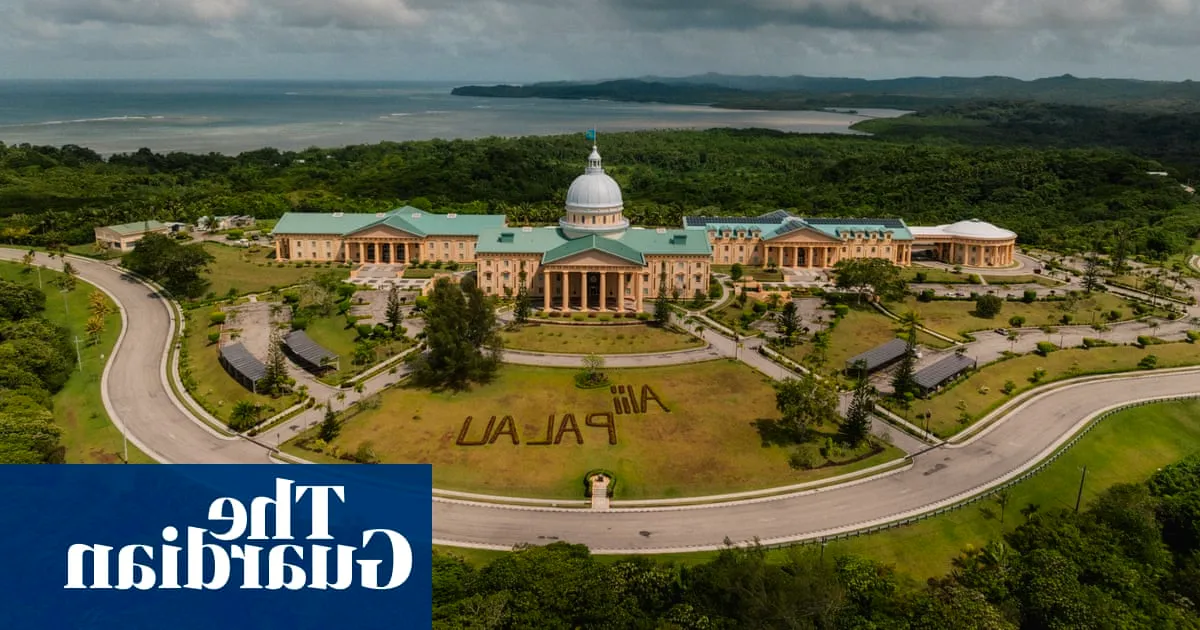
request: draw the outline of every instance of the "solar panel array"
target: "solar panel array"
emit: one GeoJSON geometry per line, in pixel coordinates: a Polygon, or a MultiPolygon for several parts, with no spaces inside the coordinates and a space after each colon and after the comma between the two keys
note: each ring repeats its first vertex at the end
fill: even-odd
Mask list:
{"type": "Polygon", "coordinates": [[[907,341],[897,338],[853,357],[846,361],[846,369],[855,369],[856,363],[864,362],[866,371],[870,372],[888,364],[903,356],[907,348],[907,341]]]}
{"type": "Polygon", "coordinates": [[[251,354],[241,342],[224,346],[219,351],[222,364],[229,370],[235,373],[235,378],[251,383],[256,383],[265,377],[266,371],[265,365],[251,354]]]}
{"type": "Polygon", "coordinates": [[[976,360],[961,354],[955,353],[915,373],[914,382],[924,390],[932,390],[958,375],[976,366],[976,360]]]}
{"type": "Polygon", "coordinates": [[[319,369],[326,366],[328,362],[336,361],[339,356],[313,341],[303,330],[297,330],[289,333],[285,336],[283,342],[286,349],[294,356],[301,360],[310,369],[319,369]]]}
{"type": "Polygon", "coordinates": [[[902,220],[897,218],[804,218],[804,221],[813,225],[851,225],[880,226],[891,229],[903,229],[906,227],[902,220]]]}
{"type": "Polygon", "coordinates": [[[786,217],[763,215],[765,216],[749,217],[728,216],[722,217],[688,216],[684,217],[685,227],[702,227],[711,223],[739,224],[740,225],[774,225],[783,221],[786,217]]]}

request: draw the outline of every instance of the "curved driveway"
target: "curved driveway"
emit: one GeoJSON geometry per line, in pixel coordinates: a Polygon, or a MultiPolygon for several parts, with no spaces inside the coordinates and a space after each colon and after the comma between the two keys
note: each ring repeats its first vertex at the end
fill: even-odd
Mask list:
{"type": "MultiPolygon", "coordinates": [[[[1063,442],[1093,414],[1134,399],[1149,399],[1200,393],[1200,370],[1194,369],[1082,382],[1027,396],[1003,422],[996,423],[961,445],[939,447],[918,455],[911,468],[859,482],[782,497],[712,505],[671,508],[616,509],[605,512],[548,508],[504,506],[438,498],[434,504],[434,535],[439,543],[506,549],[521,541],[538,544],[561,540],[587,544],[596,552],[646,553],[718,548],[727,537],[736,542],[759,538],[768,543],[817,538],[870,523],[911,516],[1012,475],[1035,463],[1063,442]]],[[[173,325],[166,302],[145,285],[100,262],[80,258],[72,261],[82,278],[104,289],[121,305],[125,332],[104,376],[105,403],[114,422],[150,455],[163,462],[258,463],[268,461],[267,450],[248,441],[219,436],[186,414],[164,381],[164,355],[173,325]]],[[[0,258],[20,259],[22,251],[0,248],[0,258]]],[[[43,254],[38,261],[51,263],[43,254]]]]}

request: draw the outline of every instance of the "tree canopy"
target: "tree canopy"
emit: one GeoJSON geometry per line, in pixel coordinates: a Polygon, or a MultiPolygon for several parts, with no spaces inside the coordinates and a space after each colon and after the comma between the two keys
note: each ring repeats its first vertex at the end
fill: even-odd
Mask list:
{"type": "Polygon", "coordinates": [[[135,244],[134,250],[124,257],[121,264],[128,269],[155,281],[174,294],[186,297],[198,297],[203,294],[208,282],[201,275],[214,258],[199,245],[182,245],[177,241],[167,236],[159,234],[147,234],[135,244]]]}
{"type": "Polygon", "coordinates": [[[426,352],[414,354],[409,361],[417,381],[426,385],[439,388],[463,389],[473,382],[486,382],[491,379],[499,365],[501,342],[494,304],[469,278],[457,284],[448,278],[439,278],[429,295],[428,307],[424,310],[426,352]]]}

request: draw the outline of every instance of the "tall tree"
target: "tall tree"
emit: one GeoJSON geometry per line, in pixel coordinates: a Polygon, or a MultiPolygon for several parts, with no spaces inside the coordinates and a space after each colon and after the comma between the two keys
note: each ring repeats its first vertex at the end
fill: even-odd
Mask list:
{"type": "Polygon", "coordinates": [[[288,375],[286,361],[282,348],[282,340],[278,330],[272,330],[269,341],[267,359],[265,365],[265,374],[263,378],[258,384],[258,391],[272,396],[280,396],[289,390],[292,381],[288,375]]]}
{"type": "Polygon", "coordinates": [[[901,316],[900,320],[906,341],[906,349],[894,374],[892,382],[895,397],[903,398],[906,394],[915,393],[916,387],[915,379],[916,347],[917,332],[921,322],[920,317],[916,312],[911,311],[901,316]]]}
{"type": "Polygon", "coordinates": [[[781,414],[781,426],[789,431],[797,441],[807,441],[813,427],[836,421],[838,417],[838,396],[836,390],[827,382],[806,371],[798,379],[790,378],[775,383],[776,397],[776,408],[781,414]]]}
{"type": "Polygon", "coordinates": [[[64,260],[62,264],[62,272],[63,274],[60,281],[60,285],[63,290],[69,292],[75,289],[77,282],[77,272],[74,266],[68,261],[64,260]]]}
{"type": "Polygon", "coordinates": [[[402,315],[398,289],[394,284],[389,290],[386,306],[385,317],[391,331],[394,335],[398,330],[402,321],[402,315]]]}
{"type": "Polygon", "coordinates": [[[202,276],[214,258],[199,245],[180,245],[176,240],[164,235],[151,233],[140,239],[133,250],[123,258],[121,263],[124,267],[155,281],[174,294],[186,297],[198,297],[203,294],[209,282],[202,276]]]}
{"type": "Polygon", "coordinates": [[[799,327],[799,319],[795,302],[789,299],[783,307],[779,316],[779,324],[784,336],[785,343],[790,346],[799,327]]]}
{"type": "Polygon", "coordinates": [[[873,411],[877,393],[866,374],[865,364],[859,366],[857,371],[862,375],[857,384],[846,417],[839,428],[839,438],[852,447],[856,447],[869,435],[871,424],[871,412],[873,411]]]}
{"type": "Polygon", "coordinates": [[[874,258],[850,258],[841,260],[834,266],[836,274],[835,284],[840,289],[857,292],[859,302],[868,289],[880,299],[890,300],[902,297],[905,290],[905,283],[900,277],[900,269],[886,259],[874,258]]]}
{"type": "Polygon", "coordinates": [[[414,355],[410,360],[416,381],[438,388],[464,389],[472,382],[485,382],[492,378],[499,364],[501,346],[494,306],[476,285],[467,278],[459,285],[446,278],[439,278],[429,296],[429,304],[424,313],[427,352],[414,355]]]}
{"type": "Polygon", "coordinates": [[[1090,294],[1101,286],[1099,277],[1100,263],[1099,257],[1093,253],[1086,256],[1082,279],[1082,285],[1086,293],[1090,294]]]}
{"type": "Polygon", "coordinates": [[[1109,260],[1111,269],[1114,274],[1121,274],[1125,268],[1125,264],[1129,254],[1129,246],[1127,229],[1122,226],[1117,228],[1113,233],[1115,243],[1109,260]]]}
{"type": "Polygon", "coordinates": [[[327,402],[325,412],[321,423],[318,430],[319,438],[327,443],[332,442],[340,434],[341,424],[336,414],[332,408],[331,403],[327,402]]]}
{"type": "Polygon", "coordinates": [[[527,322],[530,314],[531,308],[529,295],[526,287],[523,284],[516,297],[514,307],[514,318],[517,323],[522,324],[527,322]]]}

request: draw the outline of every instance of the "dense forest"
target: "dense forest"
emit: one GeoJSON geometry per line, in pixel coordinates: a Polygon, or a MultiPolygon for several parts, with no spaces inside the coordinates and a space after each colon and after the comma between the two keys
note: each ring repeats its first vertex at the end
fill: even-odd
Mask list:
{"type": "Polygon", "coordinates": [[[727,550],[710,562],[690,567],[648,558],[605,562],[589,555],[587,548],[563,543],[522,549],[476,569],[453,555],[437,553],[434,559],[434,628],[696,628],[1001,630],[1010,628],[1131,629],[1178,630],[1200,627],[1196,603],[1200,601],[1200,457],[1194,457],[1158,471],[1147,483],[1113,486],[1084,511],[1022,509],[1025,522],[1001,539],[953,558],[951,573],[920,585],[884,565],[853,556],[824,558],[817,547],[791,548],[782,561],[768,560],[763,549],[727,550]]]}
{"type": "MultiPolygon", "coordinates": [[[[1016,230],[1025,244],[1067,249],[1086,249],[1121,234],[1134,251],[1157,256],[1177,252],[1200,230],[1200,213],[1195,199],[1173,178],[1147,175],[1168,167],[1122,150],[1098,148],[987,146],[944,139],[918,142],[869,137],[799,135],[766,130],[722,130],[616,133],[600,138],[606,168],[623,187],[627,213],[638,224],[677,226],[685,214],[753,215],[784,207],[804,216],[900,216],[914,224],[934,224],[976,217],[1016,230]]],[[[392,143],[290,152],[264,149],[236,155],[136,152],[107,158],[81,147],[0,146],[0,241],[22,245],[79,244],[91,242],[93,226],[154,218],[188,220],[211,214],[247,214],[270,219],[288,211],[377,211],[405,202],[428,210],[507,214],[512,224],[553,222],[559,217],[566,188],[581,171],[588,147],[581,135],[392,143]]]]}
{"type": "Polygon", "coordinates": [[[1195,182],[1200,181],[1200,112],[1181,113],[1125,112],[1095,107],[1022,101],[973,101],[947,106],[931,108],[898,118],[868,120],[853,127],[890,140],[916,143],[946,140],[982,146],[1017,146],[1047,148],[1085,148],[1098,147],[1124,150],[1160,161],[1182,179],[1195,182]]]}
{"type": "Polygon", "coordinates": [[[911,77],[876,80],[840,77],[778,76],[748,76],[705,74],[679,78],[651,77],[593,82],[543,82],[526,85],[461,86],[451,93],[461,95],[518,98],[601,99],[617,101],[701,104],[717,107],[786,110],[826,107],[886,107],[904,109],[918,109],[980,99],[1029,100],[1038,102],[1107,107],[1117,110],[1167,112],[1200,112],[1200,83],[1189,81],[1178,82],[1119,79],[1080,78],[1069,75],[1042,78],[1029,81],[1000,76],[968,77],[911,77]]]}
{"type": "MultiPolygon", "coordinates": [[[[76,354],[69,331],[41,317],[45,307],[45,294],[31,282],[15,282],[0,279],[0,464],[62,463],[65,451],[59,444],[61,431],[53,422],[52,395],[64,386],[75,366],[76,354]]],[[[32,267],[26,266],[24,271],[32,276],[32,267]]],[[[73,286],[73,279],[64,281],[73,286]]]]}

